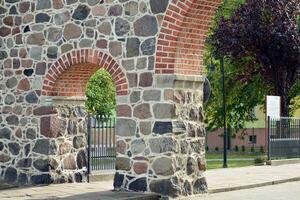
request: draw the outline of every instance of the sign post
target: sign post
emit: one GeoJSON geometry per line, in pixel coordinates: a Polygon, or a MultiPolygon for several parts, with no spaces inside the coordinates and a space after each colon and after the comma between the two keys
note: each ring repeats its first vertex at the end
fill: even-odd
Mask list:
{"type": "Polygon", "coordinates": [[[266,128],[265,129],[266,143],[267,143],[266,147],[268,147],[268,160],[272,159],[271,158],[271,147],[270,140],[271,142],[270,133],[270,120],[272,119],[276,119],[280,120],[280,116],[281,112],[280,108],[281,102],[280,96],[267,96],[266,99],[266,112],[265,119],[266,123],[265,124],[266,128]]]}

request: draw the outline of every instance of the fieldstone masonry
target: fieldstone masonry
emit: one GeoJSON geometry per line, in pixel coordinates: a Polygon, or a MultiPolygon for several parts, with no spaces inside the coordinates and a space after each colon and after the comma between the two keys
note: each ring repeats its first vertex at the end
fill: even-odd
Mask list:
{"type": "Polygon", "coordinates": [[[112,76],[115,82],[117,91],[117,149],[116,172],[114,185],[117,190],[126,190],[154,192],[173,197],[190,195],[205,192],[207,188],[205,179],[202,174],[205,169],[203,111],[202,107],[203,61],[202,57],[205,39],[212,17],[221,0],[35,0],[1,0],[0,5],[0,112],[0,178],[6,182],[15,185],[73,182],[84,180],[79,171],[86,166],[86,114],[83,107],[74,100],[83,98],[87,80],[98,68],[105,68],[112,76]]]}

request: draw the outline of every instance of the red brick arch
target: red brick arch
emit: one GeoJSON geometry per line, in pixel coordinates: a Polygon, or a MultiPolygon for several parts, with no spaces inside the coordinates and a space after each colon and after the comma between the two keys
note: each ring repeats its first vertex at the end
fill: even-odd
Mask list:
{"type": "Polygon", "coordinates": [[[128,95],[128,82],[124,72],[118,63],[109,55],[100,51],[91,49],[80,49],[71,51],[61,56],[49,69],[44,81],[42,89],[42,95],[49,96],[84,96],[87,81],[89,80],[90,76],[94,74],[99,68],[103,68],[107,70],[111,75],[115,83],[116,87],[117,95],[128,95]]]}
{"type": "Polygon", "coordinates": [[[203,57],[204,43],[211,23],[216,10],[220,4],[222,0],[172,0],[166,12],[161,28],[158,40],[156,55],[156,61],[155,72],[161,74],[171,74],[169,73],[182,74],[199,75],[203,73],[204,66],[203,63],[203,57]]]}

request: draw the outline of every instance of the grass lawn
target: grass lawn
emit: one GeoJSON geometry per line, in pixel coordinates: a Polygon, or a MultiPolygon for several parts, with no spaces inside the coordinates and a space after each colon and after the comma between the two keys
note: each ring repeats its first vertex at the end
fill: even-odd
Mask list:
{"type": "MultiPolygon", "coordinates": [[[[229,150],[228,155],[228,167],[241,167],[254,165],[254,162],[255,158],[261,157],[265,155],[264,154],[258,153],[254,153],[252,154],[248,153],[230,152],[229,150]],[[232,159],[246,159],[244,160],[230,160],[232,159]],[[252,160],[247,160],[247,159],[251,159],[252,160]]],[[[207,169],[211,169],[222,168],[223,166],[223,154],[222,152],[218,153],[214,152],[207,152],[206,155],[207,165],[207,169]],[[209,159],[221,159],[219,160],[211,160],[209,159]]]]}

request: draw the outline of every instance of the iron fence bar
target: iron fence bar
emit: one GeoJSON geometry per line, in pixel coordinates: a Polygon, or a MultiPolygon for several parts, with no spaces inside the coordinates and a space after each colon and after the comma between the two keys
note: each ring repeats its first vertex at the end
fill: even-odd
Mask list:
{"type": "MultiPolygon", "coordinates": [[[[105,155],[108,156],[108,152],[107,141],[107,128],[106,124],[107,126],[107,121],[106,121],[105,128],[106,126],[105,131],[105,146],[106,152],[105,150],[105,155]]],[[[107,120],[109,119],[106,117],[105,120],[107,120]]],[[[104,168],[107,168],[107,166],[105,167],[104,165],[104,168]]]]}
{"type": "Polygon", "coordinates": [[[87,137],[88,141],[87,152],[88,161],[87,170],[87,180],[88,184],[90,182],[89,177],[89,176],[91,173],[91,164],[90,162],[91,156],[90,154],[91,150],[90,146],[91,148],[91,139],[90,141],[91,133],[91,119],[89,114],[88,117],[88,126],[87,137]]]}
{"type": "Polygon", "coordinates": [[[271,124],[270,120],[270,116],[268,116],[268,160],[271,160],[271,136],[270,133],[271,135],[270,128],[270,124],[271,124]]]}

